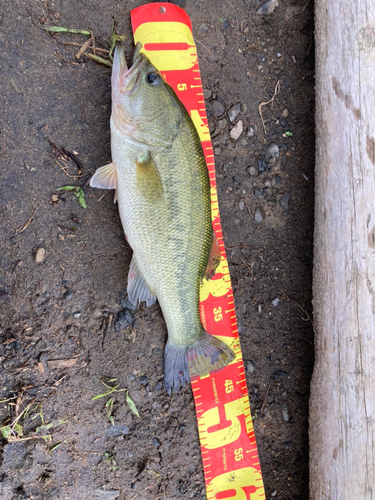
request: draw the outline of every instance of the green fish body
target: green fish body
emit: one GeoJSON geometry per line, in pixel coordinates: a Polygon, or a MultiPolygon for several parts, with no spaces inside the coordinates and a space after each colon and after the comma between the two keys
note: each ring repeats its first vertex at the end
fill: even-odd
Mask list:
{"type": "Polygon", "coordinates": [[[123,49],[116,47],[112,76],[111,148],[113,163],[97,170],[90,183],[94,187],[114,189],[126,238],[133,251],[128,280],[128,293],[130,301],[134,303],[145,301],[148,306],[158,299],[167,325],[168,335],[164,358],[164,381],[167,392],[177,391],[189,381],[189,375],[207,375],[210,371],[223,367],[235,358],[233,352],[217,338],[205,332],[200,321],[199,304],[199,287],[207,268],[213,237],[210,202],[210,187],[207,169],[199,136],[189,115],[170,86],[164,82],[162,77],[146,57],[136,49],[136,56],[131,69],[127,68],[123,49]]]}

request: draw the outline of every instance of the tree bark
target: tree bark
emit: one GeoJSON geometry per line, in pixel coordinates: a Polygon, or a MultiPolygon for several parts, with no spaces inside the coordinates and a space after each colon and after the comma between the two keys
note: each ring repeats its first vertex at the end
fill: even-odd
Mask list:
{"type": "Polygon", "coordinates": [[[310,500],[358,500],[375,498],[375,445],[374,441],[375,409],[375,4],[374,0],[316,0],[316,190],[314,279],[313,283],[315,344],[316,359],[311,388],[310,414],[310,500]]]}

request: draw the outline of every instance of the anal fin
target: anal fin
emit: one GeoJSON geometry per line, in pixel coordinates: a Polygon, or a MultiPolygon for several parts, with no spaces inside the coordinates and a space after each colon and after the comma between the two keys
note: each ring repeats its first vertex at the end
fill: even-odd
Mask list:
{"type": "Polygon", "coordinates": [[[207,280],[214,276],[215,272],[215,271],[220,263],[221,257],[221,255],[219,243],[217,238],[214,232],[213,231],[211,250],[209,256],[206,270],[204,274],[204,276],[207,280]]]}
{"type": "Polygon", "coordinates": [[[147,306],[153,305],[156,301],[156,296],[152,290],[149,287],[140,271],[136,260],[134,254],[130,266],[128,278],[128,285],[127,290],[129,299],[135,306],[139,302],[145,301],[147,306]]]}

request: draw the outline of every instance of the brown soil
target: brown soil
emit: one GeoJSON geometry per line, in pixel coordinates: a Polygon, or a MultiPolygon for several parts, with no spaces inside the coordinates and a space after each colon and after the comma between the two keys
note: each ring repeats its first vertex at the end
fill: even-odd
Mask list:
{"type": "MultiPolygon", "coordinates": [[[[34,436],[44,417],[45,429],[38,432],[51,435],[53,440],[32,439],[10,444],[2,438],[0,452],[0,496],[1,500],[32,499],[205,499],[205,491],[193,398],[190,386],[170,398],[162,387],[165,325],[158,305],[135,310],[135,326],[116,332],[113,321],[122,306],[131,256],[112,197],[87,187],[87,177],[69,179],[48,153],[51,149],[48,137],[57,145],[79,153],[84,175],[109,162],[110,69],[85,58],[83,63],[74,61],[76,47],[60,44],[39,27],[42,23],[93,30],[99,47],[107,48],[113,22],[117,20],[119,33],[127,35],[126,50],[129,56],[132,46],[130,10],[143,3],[137,0],[127,2],[90,0],[62,1],[13,0],[0,5],[0,80],[1,84],[0,175],[0,400],[18,398],[0,405],[0,423],[22,411],[30,403],[33,411],[21,420],[26,438],[34,436]],[[112,413],[116,429],[111,428],[105,404],[109,398],[91,399],[107,390],[99,380],[116,378],[120,388],[127,388],[141,416],[137,418],[125,402],[126,392],[115,393],[112,413]],[[68,184],[82,185],[88,207],[84,211],[73,194],[63,193],[55,203],[51,199],[58,187],[68,184]],[[35,262],[36,248],[46,249],[43,262],[35,262]]],[[[217,99],[228,109],[240,102],[244,132],[236,142],[229,137],[230,123],[214,140],[220,209],[233,286],[254,424],[267,499],[308,499],[308,441],[307,436],[309,385],[313,362],[311,297],[313,206],[314,126],[313,5],[307,1],[284,0],[271,16],[256,16],[259,3],[252,0],[185,0],[182,5],[191,18],[197,43],[211,131],[216,128],[217,99]],[[273,103],[262,107],[267,133],[263,130],[257,107],[271,98],[278,80],[281,88],[273,103]],[[280,158],[271,166],[264,156],[270,143],[279,145],[280,158]]],[[[85,36],[64,34],[58,39],[83,43],[85,36]]],[[[68,173],[77,175],[77,166],[71,161],[68,173]]]]}

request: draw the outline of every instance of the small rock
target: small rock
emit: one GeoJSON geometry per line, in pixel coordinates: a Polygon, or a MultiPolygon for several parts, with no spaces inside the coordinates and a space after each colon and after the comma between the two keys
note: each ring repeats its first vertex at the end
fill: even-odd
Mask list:
{"type": "Polygon", "coordinates": [[[243,324],[239,322],[238,325],[238,330],[239,334],[243,334],[246,333],[247,329],[246,328],[243,324]]]}
{"type": "Polygon", "coordinates": [[[68,289],[67,289],[64,294],[63,293],[62,299],[67,301],[71,299],[73,296],[74,292],[72,290],[68,289]]]}
{"type": "Polygon", "coordinates": [[[289,208],[290,194],[288,193],[284,193],[281,198],[279,203],[282,208],[286,210],[289,208]]]}
{"type": "Polygon", "coordinates": [[[244,210],[245,205],[244,201],[241,200],[238,205],[238,206],[241,211],[244,210]]]}
{"type": "Polygon", "coordinates": [[[230,108],[228,111],[228,117],[230,122],[233,123],[234,123],[237,117],[240,113],[241,111],[241,107],[240,103],[238,103],[230,108]]]}
{"type": "Polygon", "coordinates": [[[203,89],[203,93],[204,97],[205,100],[209,99],[212,95],[212,91],[209,89],[203,89]]]}
{"type": "Polygon", "coordinates": [[[276,54],[278,58],[281,58],[282,56],[282,54],[280,53],[278,53],[276,54]]]}
{"type": "Polygon", "coordinates": [[[222,152],[222,149],[218,147],[214,149],[214,153],[216,156],[220,156],[222,152]]]}
{"type": "Polygon", "coordinates": [[[41,247],[37,247],[34,254],[34,261],[38,263],[43,262],[45,258],[46,250],[43,248],[41,247]]]}
{"type": "Polygon", "coordinates": [[[161,381],[159,381],[155,387],[155,389],[153,390],[158,391],[163,389],[163,382],[161,381]]]}
{"type": "Polygon", "coordinates": [[[209,26],[205,23],[203,23],[203,24],[199,26],[198,30],[205,34],[206,33],[208,32],[209,28],[209,26]]]}
{"type": "Polygon", "coordinates": [[[287,123],[285,119],[283,118],[281,118],[280,121],[280,125],[285,128],[287,127],[287,123]]]}
{"type": "Polygon", "coordinates": [[[290,441],[285,442],[283,443],[283,447],[288,450],[292,448],[293,447],[293,443],[290,441]]]}
{"type": "Polygon", "coordinates": [[[279,157],[279,147],[274,143],[270,143],[267,148],[265,153],[265,157],[266,159],[269,163],[271,165],[275,164],[276,161],[279,157]]]}
{"type": "Polygon", "coordinates": [[[36,342],[35,347],[37,351],[42,352],[48,351],[51,347],[50,343],[42,339],[41,339],[36,342]]]}
{"type": "Polygon", "coordinates": [[[77,312],[73,314],[73,317],[77,319],[81,317],[81,312],[77,312]]]}
{"type": "Polygon", "coordinates": [[[92,312],[92,316],[96,319],[101,318],[103,315],[101,310],[97,307],[95,307],[92,312]]]}
{"type": "Polygon", "coordinates": [[[273,13],[275,9],[279,6],[278,1],[279,0],[267,0],[257,9],[256,14],[259,15],[269,15],[273,13]]]}
{"type": "Polygon", "coordinates": [[[213,138],[220,134],[225,128],[227,124],[227,123],[226,119],[221,119],[216,123],[216,127],[214,132],[211,134],[211,138],[213,138]]]}
{"type": "Polygon", "coordinates": [[[120,301],[121,306],[123,309],[134,310],[136,307],[129,299],[123,298],[120,301]]]}
{"type": "Polygon", "coordinates": [[[250,176],[256,176],[258,171],[257,170],[254,166],[250,166],[252,167],[248,167],[247,170],[250,176]]]}
{"type": "Polygon", "coordinates": [[[256,198],[261,199],[262,199],[266,196],[265,195],[262,191],[258,190],[254,190],[253,194],[254,194],[256,198]]]}
{"type": "Polygon", "coordinates": [[[289,113],[288,114],[288,110],[289,109],[285,108],[282,113],[282,115],[281,113],[282,118],[287,118],[289,113]]]}
{"type": "Polygon", "coordinates": [[[129,429],[127,426],[117,425],[111,425],[106,429],[105,433],[106,437],[117,437],[126,435],[129,433],[129,429]]]}
{"type": "Polygon", "coordinates": [[[243,124],[242,120],[239,120],[236,124],[231,130],[230,133],[230,137],[235,140],[237,140],[241,135],[243,131],[243,124]]]}
{"type": "Polygon", "coordinates": [[[115,500],[119,499],[120,491],[114,491],[106,490],[108,491],[99,490],[95,490],[94,493],[94,499],[92,500],[115,500]]]}
{"type": "Polygon", "coordinates": [[[258,170],[261,172],[263,172],[267,170],[267,168],[268,168],[266,163],[261,160],[258,160],[258,170]]]}
{"type": "Polygon", "coordinates": [[[259,390],[260,389],[256,386],[253,386],[252,389],[254,394],[258,394],[259,390]]]}
{"type": "Polygon", "coordinates": [[[156,438],[153,438],[153,443],[154,447],[158,449],[161,445],[160,441],[156,438]]]}
{"type": "Polygon", "coordinates": [[[215,116],[216,115],[218,117],[222,115],[224,113],[225,109],[224,105],[218,100],[214,100],[212,101],[211,102],[211,109],[215,116]]]}
{"type": "Polygon", "coordinates": [[[248,129],[247,136],[249,137],[253,137],[255,133],[254,128],[250,126],[248,129]]]}
{"type": "Polygon", "coordinates": [[[246,368],[247,372],[251,373],[250,374],[254,373],[256,369],[255,366],[252,361],[248,361],[246,364],[246,368]]]}
{"type": "Polygon", "coordinates": [[[122,309],[124,310],[119,311],[116,317],[114,324],[114,329],[117,333],[118,332],[126,328],[131,325],[132,326],[133,326],[135,322],[135,318],[133,313],[130,310],[126,309],[122,309]]]}
{"type": "Polygon", "coordinates": [[[139,380],[140,384],[144,386],[146,386],[148,384],[148,380],[147,376],[143,375],[139,378],[139,380]]]}
{"type": "Polygon", "coordinates": [[[273,300],[272,303],[274,307],[277,307],[280,301],[280,300],[281,299],[277,298],[273,300]]]}
{"type": "Polygon", "coordinates": [[[273,374],[273,376],[275,380],[279,380],[280,377],[286,377],[288,376],[286,372],[279,370],[273,374]]]}
{"type": "Polygon", "coordinates": [[[223,23],[223,27],[224,29],[228,29],[229,25],[227,21],[224,20],[223,23]]]}
{"type": "Polygon", "coordinates": [[[271,494],[272,497],[276,496],[277,492],[277,490],[274,490],[271,494]]]}
{"type": "Polygon", "coordinates": [[[265,213],[263,208],[258,206],[255,212],[254,218],[257,223],[261,223],[265,218],[265,213]]]}

